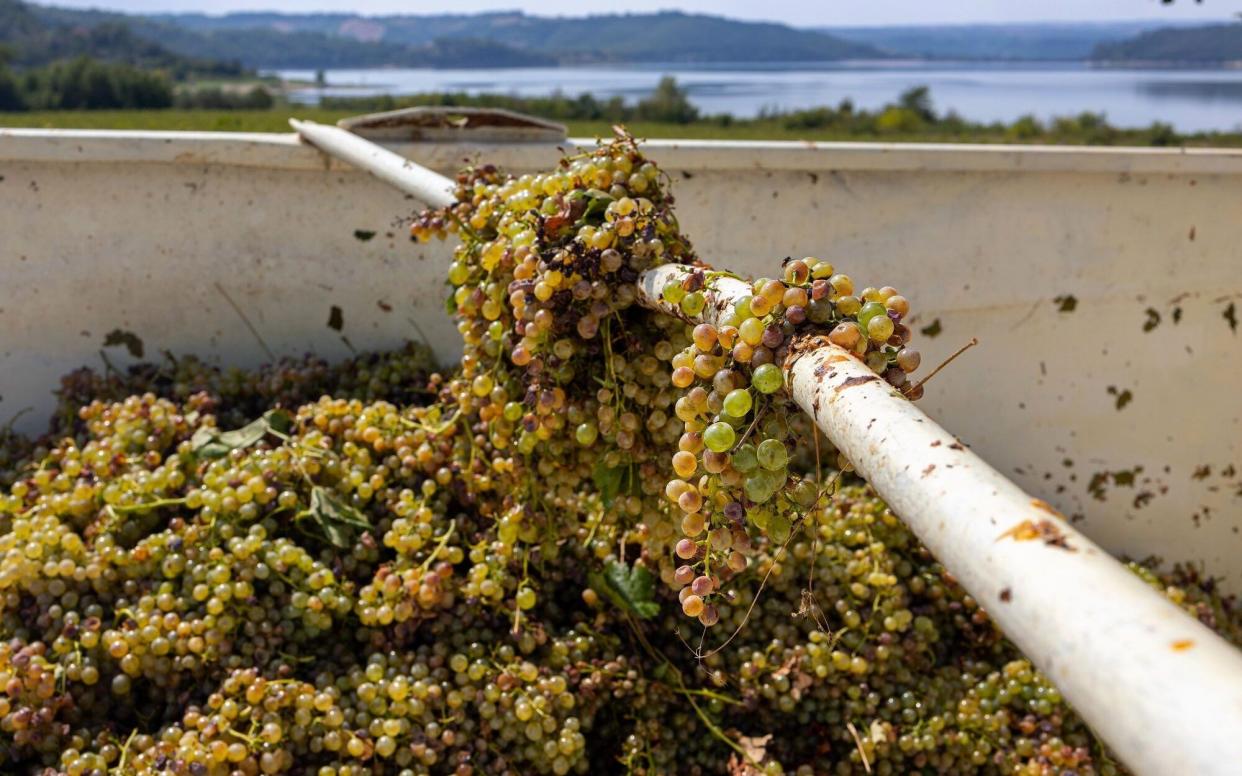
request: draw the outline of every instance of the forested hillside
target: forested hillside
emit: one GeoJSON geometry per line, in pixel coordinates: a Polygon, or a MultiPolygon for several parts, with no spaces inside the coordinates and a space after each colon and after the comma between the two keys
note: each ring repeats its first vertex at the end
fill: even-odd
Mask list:
{"type": "Polygon", "coordinates": [[[1148,32],[1127,40],[1098,46],[1092,55],[1095,60],[1117,62],[1218,64],[1242,61],[1242,23],[1225,24],[1186,28],[1167,28],[1148,32]]]}
{"type": "Polygon", "coordinates": [[[465,38],[491,42],[518,51],[550,58],[562,63],[597,62],[803,62],[880,57],[880,52],[869,44],[850,42],[819,31],[800,30],[781,24],[739,21],[716,16],[674,12],[598,15],[579,17],[545,17],[510,12],[460,15],[362,17],[348,14],[296,14],[246,13],[217,16],[193,15],[164,15],[153,20],[203,34],[248,30],[272,35],[313,34],[374,45],[386,44],[416,47],[465,38]]]}

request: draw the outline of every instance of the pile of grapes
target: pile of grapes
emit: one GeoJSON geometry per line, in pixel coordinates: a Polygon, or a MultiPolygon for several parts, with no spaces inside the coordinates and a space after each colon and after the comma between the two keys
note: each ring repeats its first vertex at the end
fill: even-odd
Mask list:
{"type": "MultiPolygon", "coordinates": [[[[419,345],[330,365],[313,358],[282,361],[254,372],[222,371],[190,357],[103,375],[85,369],[65,377],[51,433],[35,441],[0,430],[0,772],[99,776],[118,774],[640,774],[1122,773],[1060,695],[788,401],[782,370],[803,338],[820,333],[855,353],[911,399],[920,395],[904,297],[891,288],[861,288],[825,260],[792,259],[710,323],[694,324],[719,273],[699,263],[677,224],[665,178],[625,134],[544,174],[509,177],[488,166],[462,172],[454,206],[417,216],[411,230],[418,239],[452,234],[461,241],[449,270],[450,306],[465,345],[459,367],[441,373],[419,345]],[[638,305],[638,274],[666,262],[688,267],[661,295],[680,315],[657,314],[638,305]]],[[[1184,567],[1165,574],[1135,566],[1152,586],[1237,643],[1242,619],[1206,578],[1184,567]]]]}

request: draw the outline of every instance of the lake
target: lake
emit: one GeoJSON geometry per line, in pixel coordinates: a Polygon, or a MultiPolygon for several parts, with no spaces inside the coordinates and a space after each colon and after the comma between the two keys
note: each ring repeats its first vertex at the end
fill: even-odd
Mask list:
{"type": "MultiPolygon", "coordinates": [[[[294,100],[312,103],[322,94],[340,96],[460,91],[535,96],[561,91],[572,96],[586,91],[603,98],[621,96],[632,102],[648,94],[662,75],[674,75],[703,113],[752,117],[767,109],[794,109],[835,104],[848,97],[859,107],[873,108],[890,102],[909,86],[928,85],[938,111],[952,109],[970,120],[1009,121],[1029,113],[1044,119],[1087,111],[1103,112],[1115,126],[1143,126],[1162,120],[1181,131],[1242,130],[1242,70],[1205,70],[1095,69],[1083,64],[862,62],[802,65],[664,65],[497,69],[394,69],[328,70],[326,89],[295,92],[294,100]]],[[[314,80],[314,71],[280,71],[287,79],[314,80]]]]}

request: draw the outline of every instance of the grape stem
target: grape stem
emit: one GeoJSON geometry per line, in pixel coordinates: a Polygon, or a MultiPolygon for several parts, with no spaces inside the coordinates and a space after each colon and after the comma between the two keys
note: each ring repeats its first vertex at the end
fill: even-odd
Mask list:
{"type": "Polygon", "coordinates": [[[847,722],[846,726],[854,740],[858,751],[865,769],[869,775],[872,771],[871,766],[864,747],[856,728],[852,722],[847,722]]]}
{"type": "Polygon", "coordinates": [[[420,567],[420,572],[425,572],[443,550],[454,533],[456,524],[456,520],[452,518],[444,534],[441,536],[437,545],[432,552],[420,567]]]}
{"type": "Polygon", "coordinates": [[[732,703],[740,703],[705,690],[692,690],[686,686],[680,670],[661,653],[651,645],[632,616],[627,613],[625,617],[627,623],[643,648],[653,659],[665,666],[669,673],[676,680],[676,686],[668,685],[671,689],[683,695],[689,703],[710,734],[742,756],[747,762],[757,769],[761,766],[750,753],[718,727],[694,700],[694,695],[701,695],[732,703]]]}
{"type": "Polygon", "coordinates": [[[148,511],[167,506],[184,505],[187,501],[186,497],[177,498],[161,499],[153,501],[136,504],[119,506],[115,505],[110,505],[110,509],[117,514],[127,514],[125,513],[148,511]]]}
{"type": "Polygon", "coordinates": [[[907,390],[909,392],[915,392],[958,357],[971,348],[978,345],[978,339],[973,337],[970,341],[961,347],[940,364],[930,373],[924,377],[907,390]]]}
{"type": "Polygon", "coordinates": [[[122,747],[121,755],[114,771],[109,771],[120,776],[124,776],[125,772],[126,762],[128,758],[129,748],[131,744],[137,735],[137,729],[133,729],[122,747]]]}

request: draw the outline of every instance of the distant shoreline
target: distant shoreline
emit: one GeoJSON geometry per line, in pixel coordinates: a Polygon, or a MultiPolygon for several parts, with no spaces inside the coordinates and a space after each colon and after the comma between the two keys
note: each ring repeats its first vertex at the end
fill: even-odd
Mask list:
{"type": "Polygon", "coordinates": [[[1092,67],[1100,69],[1133,70],[1169,70],[1173,71],[1182,70],[1227,71],[1242,70],[1242,60],[1234,60],[1215,62],[1206,62],[1186,60],[1090,60],[1092,67]]]}
{"type": "MultiPolygon", "coordinates": [[[[1242,60],[1217,62],[1156,60],[1030,59],[912,58],[889,58],[764,62],[725,61],[611,62],[534,65],[431,66],[414,67],[398,64],[376,65],[348,65],[259,68],[260,76],[277,76],[281,73],[299,72],[382,71],[481,71],[550,70],[562,71],[585,70],[630,70],[644,72],[671,70],[737,72],[783,72],[800,70],[829,72],[886,69],[897,71],[939,67],[987,70],[1007,70],[1029,68],[1057,70],[1085,70],[1188,71],[1199,70],[1207,72],[1242,70],[1242,60]]],[[[300,79],[300,89],[321,88],[311,79],[300,79]]],[[[332,83],[329,88],[344,88],[355,85],[345,83],[332,83]]],[[[370,88],[364,84],[357,84],[361,88],[370,88]]]]}

